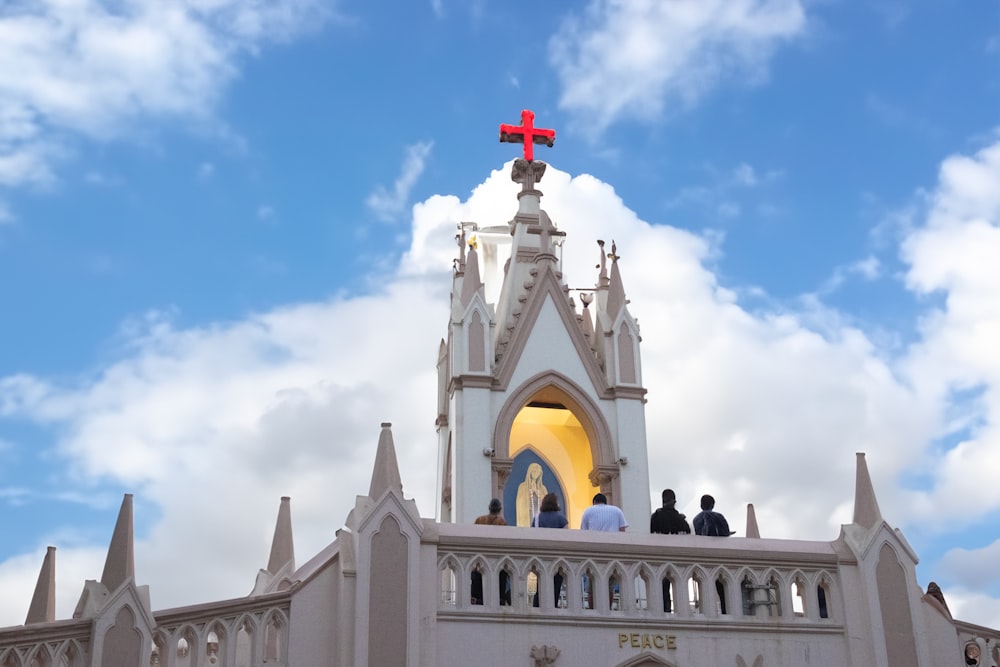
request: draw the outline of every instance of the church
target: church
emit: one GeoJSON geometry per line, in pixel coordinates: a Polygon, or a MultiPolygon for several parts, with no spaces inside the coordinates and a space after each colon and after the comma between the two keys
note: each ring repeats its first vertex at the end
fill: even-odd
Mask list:
{"type": "Polygon", "coordinates": [[[513,162],[511,177],[521,188],[510,210],[494,220],[459,223],[449,317],[437,356],[437,507],[421,508],[405,496],[390,423],[381,424],[371,478],[331,543],[302,563],[294,558],[291,499],[280,498],[269,561],[255,576],[248,572],[249,596],[154,611],[133,553],[132,496],[124,496],[100,581],[87,580],[71,619],[55,619],[55,548],[48,548],[23,625],[0,629],[0,667],[433,667],[437,666],[530,667],[947,667],[1000,665],[1000,631],[953,619],[940,588],[917,581],[917,553],[881,513],[863,453],[857,454],[853,520],[831,541],[762,538],[751,504],[747,509],[745,534],[722,538],[692,534],[650,535],[643,524],[651,513],[640,330],[629,304],[616,246],[596,239],[594,284],[584,289],[567,285],[562,272],[562,232],[541,206],[545,163],[534,158],[534,144],[552,146],[554,131],[534,127],[532,112],[523,111],[521,125],[501,125],[500,140],[523,144],[524,157],[513,162]],[[637,524],[625,532],[580,531],[581,517],[598,492],[637,524]],[[568,530],[530,527],[547,495],[554,494],[569,523],[568,530]],[[493,498],[500,499],[505,525],[476,525],[493,498]]]}

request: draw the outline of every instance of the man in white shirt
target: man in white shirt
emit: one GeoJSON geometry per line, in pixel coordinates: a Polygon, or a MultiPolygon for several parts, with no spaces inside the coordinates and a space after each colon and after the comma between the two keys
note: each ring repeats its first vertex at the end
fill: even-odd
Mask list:
{"type": "Polygon", "coordinates": [[[617,507],[608,505],[606,495],[599,493],[594,496],[592,505],[584,511],[581,520],[581,529],[611,532],[624,532],[628,524],[622,511],[617,507]]]}

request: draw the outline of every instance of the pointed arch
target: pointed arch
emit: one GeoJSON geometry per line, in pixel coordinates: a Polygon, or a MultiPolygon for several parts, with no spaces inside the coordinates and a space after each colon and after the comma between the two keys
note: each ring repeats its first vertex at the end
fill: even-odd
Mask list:
{"type": "Polygon", "coordinates": [[[493,449],[497,458],[509,458],[510,433],[518,413],[535,397],[541,394],[547,399],[559,399],[579,420],[588,438],[595,467],[599,465],[609,465],[615,463],[614,452],[611,432],[597,404],[574,382],[559,372],[550,370],[538,374],[528,379],[516,390],[509,395],[497,418],[493,436],[493,449]]]}

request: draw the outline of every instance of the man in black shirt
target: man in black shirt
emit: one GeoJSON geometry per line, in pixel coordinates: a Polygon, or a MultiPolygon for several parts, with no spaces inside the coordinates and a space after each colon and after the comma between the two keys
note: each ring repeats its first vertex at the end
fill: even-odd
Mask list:
{"type": "Polygon", "coordinates": [[[674,491],[666,488],[662,493],[662,500],[663,506],[651,514],[650,525],[650,533],[665,534],[691,533],[686,517],[675,509],[676,499],[674,491]]]}

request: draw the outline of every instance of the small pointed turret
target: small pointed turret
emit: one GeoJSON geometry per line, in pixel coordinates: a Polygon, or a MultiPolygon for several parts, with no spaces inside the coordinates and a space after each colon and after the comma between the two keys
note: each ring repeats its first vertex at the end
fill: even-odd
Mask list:
{"type": "Polygon", "coordinates": [[[126,581],[134,578],[133,510],[133,494],[125,494],[121,506],[108,552],[101,580],[101,584],[105,586],[109,592],[113,592],[126,581]]]}
{"type": "Polygon", "coordinates": [[[880,512],[866,462],[864,452],[857,452],[856,483],[853,523],[870,529],[883,520],[880,512]]]}
{"type": "Polygon", "coordinates": [[[24,625],[51,622],[55,620],[55,553],[57,549],[53,546],[49,546],[45,555],[24,625]]]}
{"type": "Polygon", "coordinates": [[[609,256],[612,261],[611,270],[606,309],[609,317],[613,320],[616,318],[626,303],[625,295],[619,267],[617,262],[619,258],[614,240],[612,243],[612,250],[609,256]]]}
{"type": "Polygon", "coordinates": [[[755,538],[759,539],[760,535],[754,507],[752,503],[748,503],[747,507],[746,528],[746,538],[755,538]]]}
{"type": "Polygon", "coordinates": [[[386,422],[381,424],[381,431],[379,439],[369,492],[368,496],[373,500],[378,499],[387,489],[394,489],[402,496],[402,487],[391,429],[391,423],[386,422]]]}
{"type": "Polygon", "coordinates": [[[294,553],[290,507],[290,497],[284,495],[281,499],[267,568],[270,573],[275,574],[286,564],[290,564],[290,569],[294,571],[294,553]]]}
{"type": "Polygon", "coordinates": [[[468,254],[465,263],[465,271],[460,298],[462,306],[467,306],[474,296],[480,289],[482,285],[479,266],[478,255],[475,245],[469,244],[468,254]]]}

